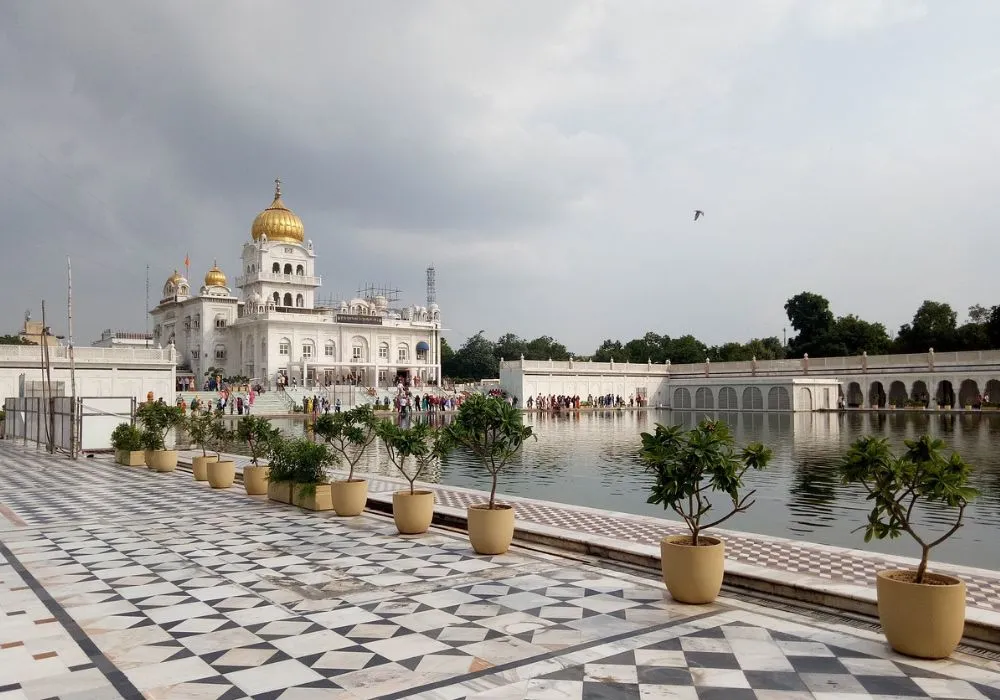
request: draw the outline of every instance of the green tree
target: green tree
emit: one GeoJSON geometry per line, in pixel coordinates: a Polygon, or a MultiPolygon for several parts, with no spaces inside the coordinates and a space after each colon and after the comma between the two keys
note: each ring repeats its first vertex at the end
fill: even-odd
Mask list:
{"type": "Polygon", "coordinates": [[[675,339],[667,339],[665,358],[670,360],[672,364],[691,364],[704,362],[708,355],[708,347],[692,335],[688,334],[675,339]]]}
{"type": "Polygon", "coordinates": [[[910,323],[901,325],[894,348],[899,352],[924,353],[930,348],[940,351],[947,351],[956,349],[957,314],[948,303],[925,300],[918,309],[910,323]]]}
{"type": "Polygon", "coordinates": [[[621,341],[606,339],[598,348],[592,357],[595,362],[609,362],[612,360],[624,361],[626,357],[621,341]]]}
{"type": "Polygon", "coordinates": [[[457,377],[456,370],[455,351],[451,348],[446,339],[442,337],[440,340],[440,347],[442,371],[442,375],[449,377],[457,377]]]}
{"type": "Polygon", "coordinates": [[[485,337],[485,331],[481,330],[469,338],[455,354],[455,376],[465,379],[480,380],[486,378],[494,378],[499,376],[499,365],[495,352],[495,344],[485,337]]]}
{"type": "Polygon", "coordinates": [[[788,299],[784,307],[790,323],[797,335],[789,341],[790,354],[801,357],[805,352],[814,357],[831,348],[829,335],[834,326],[835,320],[828,301],[825,297],[811,292],[802,292],[788,299]]]}
{"type": "Polygon", "coordinates": [[[968,311],[969,321],[970,323],[979,324],[986,324],[990,319],[992,312],[992,308],[988,308],[978,304],[969,307],[968,311]]]}
{"type": "Polygon", "coordinates": [[[665,337],[653,332],[647,332],[643,337],[634,339],[625,344],[624,348],[625,356],[629,361],[640,363],[650,361],[662,364],[665,360],[665,340],[669,342],[669,337],[665,337]]]}
{"type": "Polygon", "coordinates": [[[506,333],[499,338],[496,344],[494,353],[498,360],[502,359],[507,360],[516,360],[520,359],[522,355],[529,359],[537,359],[527,357],[528,351],[528,345],[526,341],[513,333],[506,333]]]}
{"type": "Polygon", "coordinates": [[[755,338],[748,342],[747,346],[751,351],[751,356],[761,360],[783,359],[786,353],[785,348],[780,339],[775,336],[764,338],[755,338]]]}
{"type": "Polygon", "coordinates": [[[541,336],[537,338],[527,342],[525,355],[526,359],[539,360],[546,360],[550,359],[558,361],[565,361],[569,359],[570,355],[566,347],[549,336],[541,336]]]}
{"type": "Polygon", "coordinates": [[[843,345],[847,355],[859,355],[866,351],[868,355],[878,355],[888,353],[893,345],[884,324],[865,321],[854,315],[848,315],[837,318],[830,333],[830,338],[837,344],[843,345]]]}
{"type": "Polygon", "coordinates": [[[0,345],[32,345],[34,344],[22,336],[16,334],[0,335],[0,345]]]}

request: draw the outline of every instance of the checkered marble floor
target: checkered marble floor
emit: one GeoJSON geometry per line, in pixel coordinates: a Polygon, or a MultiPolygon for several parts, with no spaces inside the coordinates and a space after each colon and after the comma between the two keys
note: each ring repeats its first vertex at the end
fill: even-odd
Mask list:
{"type": "MultiPolygon", "coordinates": [[[[159,516],[136,518],[125,500],[109,500],[99,516],[65,517],[0,533],[0,698],[313,698],[772,698],[1000,698],[1000,668],[965,655],[936,663],[907,660],[888,651],[878,634],[732,600],[696,607],[673,604],[660,582],[599,566],[518,550],[496,557],[475,556],[464,537],[433,531],[422,536],[400,537],[388,518],[370,515],[347,519],[247,499],[226,510],[213,491],[180,473],[150,480],[164,502],[187,491],[191,506],[166,507],[159,516]]],[[[80,497],[79,483],[67,479],[36,495],[59,503],[80,497]]],[[[0,447],[0,471],[19,470],[0,447]]],[[[107,472],[128,480],[128,469],[107,472]]]]}

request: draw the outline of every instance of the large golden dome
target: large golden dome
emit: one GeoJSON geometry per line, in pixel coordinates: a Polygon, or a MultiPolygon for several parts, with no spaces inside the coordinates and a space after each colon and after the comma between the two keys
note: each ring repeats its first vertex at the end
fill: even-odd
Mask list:
{"type": "Polygon", "coordinates": [[[214,286],[223,287],[227,287],[227,277],[217,265],[215,261],[212,268],[207,273],[204,279],[205,286],[209,287],[214,286]]]}
{"type": "Polygon", "coordinates": [[[276,179],[274,199],[270,206],[259,214],[254,221],[251,230],[251,234],[254,241],[259,241],[263,235],[270,241],[302,243],[304,239],[304,227],[300,218],[285,206],[281,199],[280,179],[276,179]]]}

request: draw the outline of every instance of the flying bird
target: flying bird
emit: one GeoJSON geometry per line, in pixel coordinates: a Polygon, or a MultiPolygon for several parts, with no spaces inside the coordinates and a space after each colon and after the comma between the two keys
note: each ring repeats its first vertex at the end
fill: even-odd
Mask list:
{"type": "Polygon", "coordinates": [[[694,217],[694,221],[697,221],[699,218],[704,216],[704,212],[700,210],[695,210],[694,217]]]}

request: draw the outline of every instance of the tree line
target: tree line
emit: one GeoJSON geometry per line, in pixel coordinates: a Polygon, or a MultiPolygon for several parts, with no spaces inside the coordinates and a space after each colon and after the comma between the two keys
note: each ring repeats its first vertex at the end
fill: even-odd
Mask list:
{"type": "Polygon", "coordinates": [[[650,332],[628,341],[607,339],[591,354],[574,354],[549,335],[526,341],[513,333],[506,333],[493,342],[481,330],[454,350],[442,339],[441,355],[443,375],[452,379],[475,380],[499,376],[499,360],[527,359],[564,361],[572,358],[600,362],[665,363],[668,359],[674,364],[700,363],[708,359],[715,362],[800,358],[806,354],[813,358],[900,353],[925,353],[932,347],[937,352],[1000,349],[1000,305],[988,307],[977,304],[968,309],[967,318],[959,325],[958,314],[948,303],[924,300],[909,323],[904,323],[893,336],[882,323],[866,321],[853,314],[835,316],[826,297],[810,292],[803,292],[788,299],[784,308],[794,335],[785,343],[776,336],[751,339],[745,342],[732,341],[719,345],[708,345],[690,334],[677,337],[650,332]]]}

